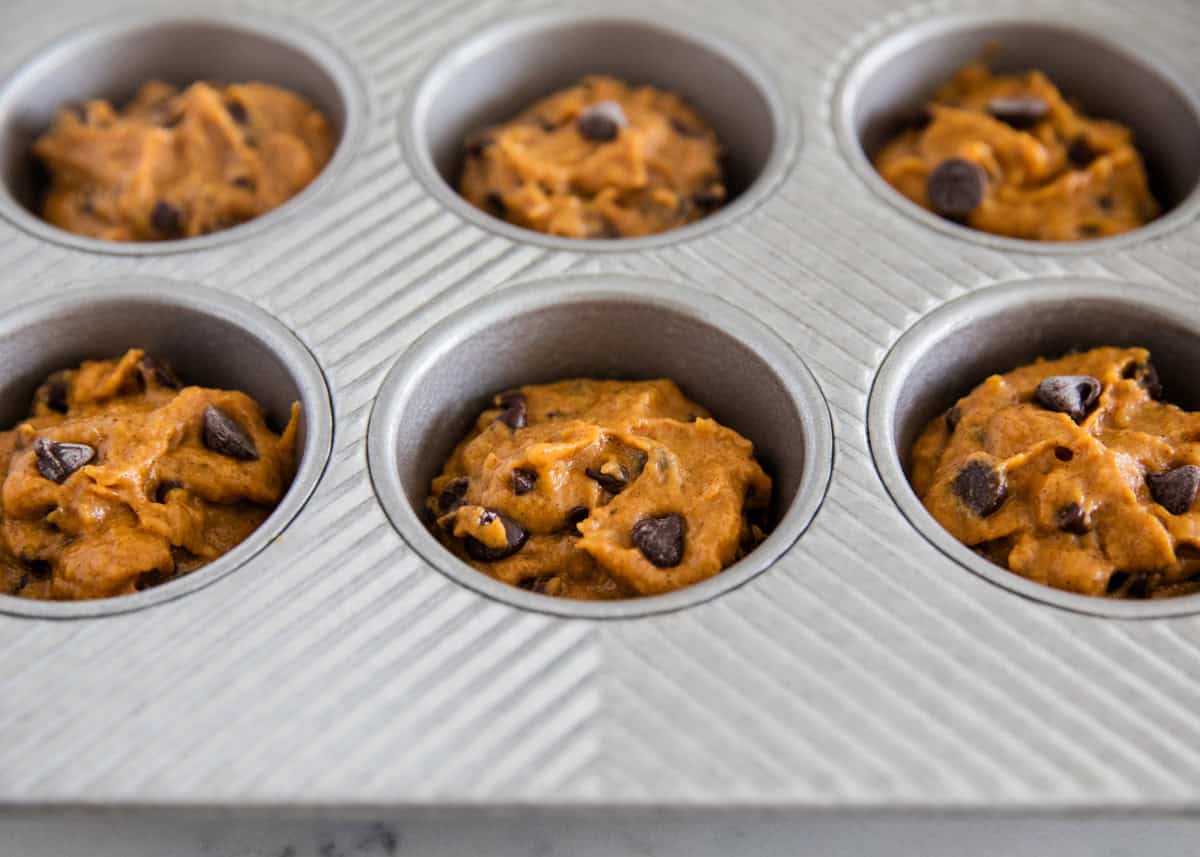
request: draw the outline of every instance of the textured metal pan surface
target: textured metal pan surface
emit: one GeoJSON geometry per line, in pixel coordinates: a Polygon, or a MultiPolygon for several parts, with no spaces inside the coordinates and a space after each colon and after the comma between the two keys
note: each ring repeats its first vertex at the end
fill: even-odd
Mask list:
{"type": "Polygon", "coordinates": [[[424,186],[407,162],[399,125],[419,79],[457,43],[515,15],[579,9],[614,14],[614,4],[281,0],[224,4],[15,0],[2,9],[3,77],[65,32],[123,11],[279,16],[329,45],[352,68],[363,103],[361,142],[317,197],[235,239],[187,253],[118,256],[59,245],[0,220],[0,299],[9,305],[56,293],[64,284],[150,276],[222,290],[254,303],[291,329],[314,356],[329,385],[334,415],[333,449],[321,482],[291,524],[244,567],[187,596],[123,615],[60,621],[0,615],[0,804],[10,808],[85,804],[331,808],[560,805],[1045,809],[1109,807],[1194,810],[1200,802],[1200,617],[1128,621],[1081,615],[1023,598],[959,567],[910,526],[882,485],[866,437],[867,394],[888,351],[918,319],[953,298],[1011,281],[1076,276],[1161,288],[1189,306],[1199,293],[1200,230],[1193,215],[1152,236],[1060,255],[965,239],[903,214],[860,177],[835,129],[839,90],[857,59],[884,35],[943,14],[967,11],[1055,20],[1135,42],[1188,87],[1200,78],[1200,10],[1190,0],[1099,0],[1086,4],[957,0],[904,7],[882,0],[727,3],[721,0],[651,0],[615,7],[634,19],[680,20],[739,46],[767,71],[798,129],[794,161],[771,191],[729,223],[677,243],[599,254],[526,242],[461,219],[424,186]],[[706,291],[746,310],[790,344],[814,374],[831,410],[836,450],[828,494],[809,528],[772,567],[717,599],[665,615],[606,622],[558,618],[496,602],[452,581],[412,550],[390,524],[368,478],[366,436],[373,403],[396,359],[433,324],[513,283],[580,273],[655,277],[706,291]]]}

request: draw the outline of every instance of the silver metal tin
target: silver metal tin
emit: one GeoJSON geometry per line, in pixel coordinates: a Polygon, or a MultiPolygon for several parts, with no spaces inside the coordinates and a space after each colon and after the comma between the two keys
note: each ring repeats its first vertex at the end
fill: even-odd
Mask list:
{"type": "MultiPolygon", "coordinates": [[[[920,339],[933,348],[925,365],[969,387],[968,368],[939,358],[920,321],[967,294],[1010,301],[1007,283],[1117,282],[1126,300],[1105,297],[1111,319],[1152,299],[1141,284],[1178,296],[1174,325],[1191,330],[1200,248],[1195,195],[1183,197],[1196,168],[1180,160],[1180,204],[1162,221],[1137,234],[1065,249],[990,239],[927,221],[887,195],[866,171],[848,105],[888,112],[880,98],[917,92],[980,34],[960,22],[1026,20],[1060,28],[1060,39],[1022,33],[1021,57],[1086,88],[1139,90],[1128,116],[1151,146],[1182,149],[1195,125],[1200,19],[1192,0],[936,0],[899,9],[887,0],[11,0],[0,13],[0,115],[75,93],[61,63],[82,57],[91,34],[170,18],[265,31],[296,54],[264,48],[237,55],[238,69],[298,85],[304,74],[328,81],[311,95],[345,103],[349,144],[313,190],[275,214],[211,239],[135,250],[70,242],[10,209],[0,221],[0,307],[19,318],[28,300],[55,300],[69,283],[153,289],[154,318],[196,319],[163,347],[189,370],[185,351],[228,361],[228,377],[249,386],[263,372],[246,355],[263,354],[281,401],[293,388],[327,388],[337,430],[309,501],[236,573],[150,608],[68,621],[0,613],[0,855],[60,856],[86,842],[88,857],[380,854],[1095,854],[1120,848],[1182,853],[1200,833],[1200,618],[1194,614],[1126,621],[1059,608],[964,571],[903,514],[879,476],[892,452],[873,426],[868,440],[868,395],[895,346],[896,356],[920,339]],[[564,284],[547,313],[598,283],[641,282],[637,303],[681,305],[702,332],[683,349],[665,341],[627,343],[670,369],[693,350],[697,367],[725,363],[742,375],[763,362],[786,389],[769,403],[734,398],[721,387],[731,375],[684,384],[725,419],[740,421],[760,447],[779,443],[783,432],[758,427],[769,405],[792,425],[797,396],[821,417],[799,359],[820,384],[837,450],[823,502],[800,536],[763,573],[700,603],[619,622],[547,613],[540,604],[483,595],[388,517],[405,513],[423,473],[397,469],[421,441],[390,425],[403,378],[452,380],[452,388],[475,397],[514,368],[486,362],[468,341],[459,378],[406,357],[425,353],[434,329],[462,342],[464,318],[488,327],[528,297],[510,284],[564,284]],[[684,90],[728,138],[755,131],[761,178],[719,217],[653,240],[603,244],[548,240],[477,217],[436,172],[455,138],[517,79],[552,86],[590,69],[571,68],[563,53],[684,90]],[[206,302],[212,291],[254,306],[294,333],[325,378],[309,384],[268,328],[239,310],[206,302]],[[1062,27],[1099,37],[1097,62],[1062,27]],[[208,344],[214,322],[228,315],[232,328],[208,344]]],[[[0,414],[16,418],[35,373],[95,329],[83,316],[23,333],[17,401],[0,414]]],[[[156,52],[145,38],[116,55],[99,82],[156,52]]],[[[408,401],[447,404],[445,390],[413,390],[408,401]]],[[[113,321],[141,343],[155,328],[113,321]]],[[[532,371],[537,346],[509,351],[532,371]]],[[[198,63],[207,52],[182,42],[177,53],[198,63]]]]}
{"type": "Polygon", "coordinates": [[[829,412],[816,381],[792,349],[765,326],[732,305],[666,281],[610,274],[552,279],[504,291],[435,325],[402,356],[380,389],[367,438],[371,477],[384,509],[404,539],[428,561],[456,581],[491,598],[522,608],[575,618],[622,618],[651,615],[697,605],[743,584],[766,569],[799,538],[817,512],[828,483],[834,451],[829,412]],[[719,420],[753,441],[756,455],[773,479],[776,525],[767,540],[741,561],[706,581],[668,594],[613,602],[581,602],[530,593],[494,580],[457,559],[429,532],[424,509],[432,478],[496,392],[513,387],[574,377],[629,379],[670,378],[719,420]]]}
{"type": "Polygon", "coordinates": [[[238,547],[193,573],[130,596],[74,602],[47,602],[0,595],[0,613],[50,619],[98,617],[145,608],[195,591],[242,567],[283,531],[311,495],[325,467],[332,441],[333,420],[329,396],[321,370],[309,351],[285,327],[258,308],[239,299],[195,285],[156,278],[137,278],[94,285],[69,285],[54,297],[22,305],[0,318],[0,424],[13,427],[26,417],[36,388],[52,371],[81,364],[83,360],[118,356],[130,347],[141,347],[169,363],[187,384],[244,391],[263,405],[270,425],[278,432],[288,423],[292,402],[300,402],[303,412],[297,444],[297,473],[289,490],[267,520],[238,547]]]}
{"type": "Polygon", "coordinates": [[[763,201],[785,174],[794,154],[799,116],[788,109],[770,76],[741,47],[675,16],[634,17],[618,14],[579,15],[559,13],[499,21],[440,56],[418,84],[402,116],[400,134],[411,168],[440,202],[468,220],[511,239],[569,251],[633,251],[681,241],[718,228],[763,201]],[[510,224],[477,209],[456,192],[463,142],[470,132],[504,121],[543,96],[597,73],[609,74],[629,82],[649,84],[681,94],[713,125],[723,146],[730,202],[710,217],[660,235],[620,241],[571,239],[545,235],[510,224]]]}
{"type": "Polygon", "coordinates": [[[1145,601],[1095,598],[1057,590],[1028,580],[984,559],[952,537],[929,514],[911,488],[907,476],[909,450],[927,424],[984,379],[1032,362],[1039,356],[1056,356],[1075,348],[1086,349],[1103,345],[1148,347],[1164,379],[1166,399],[1190,410],[1200,409],[1200,382],[1194,369],[1200,362],[1200,313],[1173,294],[1132,284],[1081,278],[1031,280],[987,289],[945,304],[919,322],[901,338],[882,365],[872,391],[868,414],[868,427],[872,452],[885,486],[906,517],[932,544],[970,571],[1026,597],[1084,613],[1117,618],[1149,618],[1188,615],[1200,611],[1200,595],[1145,601]]]}
{"type": "Polygon", "coordinates": [[[286,17],[200,13],[118,16],[72,32],[50,45],[40,47],[0,89],[0,214],[40,238],[96,253],[143,255],[202,249],[241,238],[278,222],[315,198],[352,157],[364,125],[365,100],[352,65],[325,41],[286,17]],[[140,84],[153,78],[184,86],[199,80],[269,82],[291,89],[310,99],[326,115],[339,138],[333,157],[316,180],[286,204],[247,223],[206,236],[163,242],[110,242],[79,236],[46,223],[35,211],[43,187],[29,150],[34,140],[49,127],[59,106],[101,96],[119,105],[131,98],[140,84]]]}

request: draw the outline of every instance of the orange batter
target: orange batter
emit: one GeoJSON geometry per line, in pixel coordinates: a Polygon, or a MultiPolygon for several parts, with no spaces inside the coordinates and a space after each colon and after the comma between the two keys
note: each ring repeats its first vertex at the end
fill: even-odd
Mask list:
{"type": "Polygon", "coordinates": [[[496,396],[495,407],[482,412],[472,433],[456,448],[441,474],[433,480],[427,505],[436,522],[434,531],[445,545],[480,571],[512,585],[551,595],[582,599],[612,599],[669,592],[714,576],[761,542],[772,483],[755,460],[751,442],[713,421],[702,407],[688,400],[671,381],[626,382],[577,379],[525,387],[496,396]]]}
{"type": "Polygon", "coordinates": [[[1084,117],[1040,71],[995,76],[980,62],[964,67],[938,91],[927,108],[927,124],[906,130],[884,147],[874,161],[879,172],[894,187],[917,204],[982,231],[1015,238],[1046,241],[1070,241],[1116,235],[1136,228],[1156,218],[1161,211],[1148,190],[1146,173],[1129,129],[1117,122],[1084,117]]]}
{"type": "Polygon", "coordinates": [[[593,76],[537,102],[511,121],[470,137],[459,192],[475,206],[519,226],[554,235],[581,238],[610,238],[644,236],[680,227],[703,217],[724,203],[726,194],[720,163],[721,147],[712,128],[677,95],[646,86],[633,87],[611,77],[593,76]]]}
{"type": "Polygon", "coordinates": [[[1200,415],[1156,400],[1162,391],[1148,351],[1140,348],[1099,348],[1053,360],[1042,360],[1003,375],[993,375],[927,427],[912,449],[911,484],[932,515],[955,537],[1000,565],[1039,583],[1091,596],[1160,597],[1200,591],[1200,507],[1194,503],[1200,480],[1200,415]]]}
{"type": "Polygon", "coordinates": [[[194,237],[237,225],[278,207],[310,184],[330,159],[337,140],[325,117],[305,99],[284,89],[259,82],[219,86],[200,81],[182,90],[155,80],[143,85],[132,102],[119,111],[103,99],[61,108],[51,129],[34,143],[34,154],[45,163],[52,183],[43,203],[43,217],[51,223],[79,235],[117,241],[151,241],[194,237]]]}
{"type": "Polygon", "coordinates": [[[266,426],[260,405],[241,392],[181,386],[169,368],[134,348],[118,360],[85,362],[77,369],[54,373],[38,390],[30,419],[0,435],[0,592],[28,598],[66,600],[98,598],[131,593],[185,574],[229,551],[257,529],[285,493],[294,474],[299,406],[294,404],[288,428],[278,437],[266,426]]]}

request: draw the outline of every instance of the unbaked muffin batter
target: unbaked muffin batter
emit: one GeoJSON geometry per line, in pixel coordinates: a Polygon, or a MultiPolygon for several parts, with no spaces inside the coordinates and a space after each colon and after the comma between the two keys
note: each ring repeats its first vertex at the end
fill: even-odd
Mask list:
{"type": "Polygon", "coordinates": [[[991,377],[930,424],[914,446],[911,463],[911,485],[934,517],[955,537],[997,563],[1041,584],[1093,596],[1162,597],[1200,590],[1200,508],[1194,503],[1200,482],[1200,415],[1160,402],[1161,384],[1146,349],[1106,347],[1034,364],[991,377]]]}
{"type": "Polygon", "coordinates": [[[47,168],[51,183],[42,208],[46,221],[76,234],[116,241],[151,241],[194,237],[237,225],[272,210],[305,188],[329,161],[337,140],[326,118],[305,99],[285,89],[260,82],[220,86],[199,81],[182,91],[157,80],[143,85],[132,102],[119,111],[103,99],[61,108],[51,129],[36,141],[32,150],[47,168]]]}
{"type": "Polygon", "coordinates": [[[772,482],[755,460],[751,442],[713,421],[702,407],[687,399],[672,381],[625,382],[577,379],[511,390],[495,397],[494,406],[481,414],[472,433],[455,450],[441,474],[433,480],[428,505],[437,535],[451,550],[479,570],[509,584],[550,595],[583,599],[613,599],[669,592],[714,576],[763,540],[772,482]]]}
{"type": "Polygon", "coordinates": [[[79,368],[55,373],[37,391],[31,417],[12,430],[0,434],[0,474],[4,474],[0,510],[0,592],[35,599],[78,600],[129,594],[185,574],[229,551],[257,529],[286,492],[294,473],[299,405],[294,405],[288,426],[280,437],[267,428],[260,405],[241,392],[182,386],[168,366],[134,348],[118,359],[83,363],[79,368]]]}
{"type": "Polygon", "coordinates": [[[905,130],[879,153],[874,163],[883,177],[910,200],[947,218],[996,235],[1041,241],[1070,241],[1111,236],[1134,229],[1154,219],[1161,211],[1149,191],[1145,170],[1129,129],[1114,121],[1087,118],[1067,101],[1041,71],[994,76],[981,62],[965,67],[937,92],[917,126],[905,130]]]}
{"type": "Polygon", "coordinates": [[[676,95],[647,86],[633,87],[611,77],[594,76],[539,101],[512,120],[468,138],[459,192],[475,206],[517,225],[552,235],[580,238],[611,238],[644,236],[669,230],[702,218],[725,202],[726,193],[720,163],[721,147],[711,126],[676,95]]]}

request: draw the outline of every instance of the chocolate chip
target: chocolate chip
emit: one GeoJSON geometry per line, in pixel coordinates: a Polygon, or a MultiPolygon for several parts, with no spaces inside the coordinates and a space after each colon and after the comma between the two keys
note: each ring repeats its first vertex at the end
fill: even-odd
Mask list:
{"type": "Polygon", "coordinates": [[[994,118],[1020,130],[1031,128],[1049,115],[1050,107],[1045,100],[1035,96],[994,97],[987,105],[987,110],[994,118]]]}
{"type": "Polygon", "coordinates": [[[627,486],[630,476],[628,469],[623,465],[619,465],[619,475],[607,473],[591,468],[585,469],[585,474],[600,485],[606,491],[611,494],[618,494],[627,486]]]}
{"type": "Polygon", "coordinates": [[[507,212],[507,208],[501,196],[495,192],[489,192],[485,197],[485,206],[487,211],[494,216],[500,218],[504,218],[507,212]]]}
{"type": "Polygon", "coordinates": [[[1079,503],[1071,502],[1059,508],[1055,515],[1055,523],[1058,529],[1074,534],[1081,535],[1087,533],[1090,528],[1085,510],[1079,503]]]}
{"type": "Polygon", "coordinates": [[[501,395],[496,402],[503,411],[498,418],[512,429],[516,430],[525,427],[527,423],[527,401],[525,395],[518,391],[512,391],[501,395]]]}
{"type": "Polygon", "coordinates": [[[236,178],[232,182],[233,186],[249,192],[255,192],[257,186],[255,181],[252,177],[241,176],[236,178]]]}
{"type": "Polygon", "coordinates": [[[37,468],[42,477],[61,485],[76,471],[94,458],[95,450],[87,444],[54,442],[44,438],[38,438],[34,444],[37,468]]]}
{"type": "Polygon", "coordinates": [[[951,490],[973,513],[982,518],[989,516],[998,510],[1007,498],[1007,489],[1003,475],[991,465],[983,461],[976,460],[967,464],[954,479],[951,490]]]}
{"type": "Polygon", "coordinates": [[[1085,137],[1081,136],[1074,139],[1068,147],[1067,152],[1068,159],[1077,168],[1085,168],[1095,161],[1099,153],[1093,148],[1085,137]]]}
{"type": "Polygon", "coordinates": [[[215,406],[208,406],[203,413],[203,443],[209,449],[219,454],[239,460],[248,461],[259,459],[254,441],[238,424],[233,418],[215,406]]]}
{"type": "Polygon", "coordinates": [[[52,410],[64,414],[68,412],[68,383],[64,377],[51,377],[39,390],[39,398],[52,410]]]}
{"type": "Polygon", "coordinates": [[[167,495],[172,491],[184,488],[183,484],[177,481],[166,480],[159,483],[155,490],[154,498],[154,502],[161,504],[165,503],[167,499],[167,495]]]}
{"type": "Polygon", "coordinates": [[[481,562],[495,562],[511,556],[521,549],[528,539],[529,534],[527,530],[515,521],[493,510],[485,509],[480,514],[479,522],[480,526],[486,526],[498,519],[502,522],[505,532],[506,544],[500,548],[492,548],[472,537],[467,537],[463,543],[469,558],[481,562]]]}
{"type": "Polygon", "coordinates": [[[555,579],[555,575],[537,575],[522,578],[518,583],[518,587],[532,592],[544,594],[549,583],[555,579]]]}
{"type": "Polygon", "coordinates": [[[1062,446],[1056,446],[1054,452],[1055,456],[1059,461],[1066,462],[1072,461],[1074,457],[1074,453],[1070,448],[1062,446]]]}
{"type": "Polygon", "coordinates": [[[1154,501],[1164,507],[1170,514],[1181,515],[1187,513],[1192,505],[1200,488],[1200,467],[1193,465],[1184,465],[1158,474],[1147,474],[1145,480],[1151,496],[1154,501]]]}
{"type": "Polygon", "coordinates": [[[607,100],[592,105],[581,112],[576,121],[577,130],[585,139],[595,142],[608,142],[617,138],[621,129],[628,126],[628,120],[621,106],[615,101],[607,100]]]}
{"type": "Polygon", "coordinates": [[[538,474],[535,470],[523,468],[517,468],[512,471],[511,483],[513,493],[518,496],[524,495],[532,491],[538,480],[538,474]]]}
{"type": "Polygon", "coordinates": [[[1092,376],[1082,375],[1064,375],[1045,378],[1038,386],[1035,393],[1035,400],[1048,410],[1067,414],[1077,423],[1081,422],[1094,407],[1099,399],[1102,387],[1101,382],[1092,376]]]}
{"type": "Polygon", "coordinates": [[[961,419],[961,413],[957,405],[954,405],[945,414],[946,425],[950,433],[954,432],[961,419]]]}
{"type": "Polygon", "coordinates": [[[1152,362],[1148,360],[1144,363],[1130,363],[1123,370],[1122,377],[1126,379],[1136,379],[1152,400],[1159,400],[1162,395],[1162,385],[1156,368],[1152,362]]]}
{"type": "Polygon", "coordinates": [[[960,158],[950,158],[941,162],[929,175],[926,187],[930,205],[937,214],[950,219],[963,219],[982,202],[987,186],[987,175],[981,167],[970,161],[960,158]]]}
{"type": "Polygon", "coordinates": [[[457,477],[446,483],[437,500],[438,508],[441,514],[447,514],[462,505],[469,486],[469,480],[465,477],[457,477]]]}
{"type": "Polygon", "coordinates": [[[144,355],[139,365],[145,376],[152,379],[160,386],[178,390],[183,385],[169,366],[151,355],[144,355]]]}
{"type": "Polygon", "coordinates": [[[577,525],[589,517],[590,511],[586,506],[576,506],[567,512],[564,525],[564,530],[571,533],[578,535],[577,529],[577,525]]]}
{"type": "Polygon", "coordinates": [[[666,515],[641,519],[631,529],[631,538],[634,545],[655,567],[667,568],[679,565],[684,554],[686,522],[683,516],[676,513],[671,513],[666,515]]]}
{"type": "Polygon", "coordinates": [[[1129,583],[1131,576],[1128,572],[1120,571],[1115,571],[1110,576],[1106,585],[1106,595],[1114,595],[1120,592],[1129,583]]]}
{"type": "Polygon", "coordinates": [[[139,574],[135,581],[135,590],[142,591],[158,586],[172,579],[174,575],[174,571],[153,570],[139,574]]]}
{"type": "Polygon", "coordinates": [[[246,107],[240,102],[235,100],[230,99],[225,102],[226,109],[234,121],[239,124],[247,124],[249,117],[246,107]]]}
{"type": "Polygon", "coordinates": [[[31,577],[36,580],[45,580],[50,578],[52,574],[52,567],[50,562],[42,559],[24,559],[23,562],[31,577]]]}
{"type": "Polygon", "coordinates": [[[151,224],[157,233],[165,236],[176,237],[182,235],[183,225],[183,218],[182,211],[175,206],[163,200],[156,201],[151,217],[151,224]]]}

